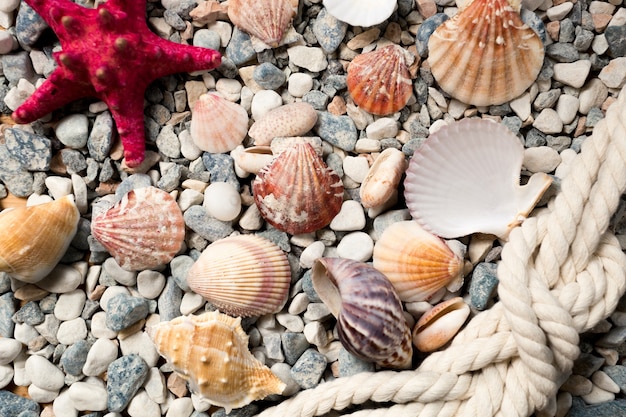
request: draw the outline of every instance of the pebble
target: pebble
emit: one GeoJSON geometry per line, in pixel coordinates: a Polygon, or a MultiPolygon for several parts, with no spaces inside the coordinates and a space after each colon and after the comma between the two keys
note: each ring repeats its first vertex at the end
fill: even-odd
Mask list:
{"type": "Polygon", "coordinates": [[[560,133],[563,129],[563,122],[556,111],[551,108],[546,108],[540,112],[533,123],[533,127],[534,127],[544,133],[549,134],[553,134],[560,133]]]}
{"type": "Polygon", "coordinates": [[[30,301],[25,304],[14,314],[13,319],[16,323],[23,323],[32,326],[38,325],[44,321],[44,315],[39,306],[37,302],[30,301]]]}
{"type": "Polygon", "coordinates": [[[36,355],[30,355],[26,361],[25,366],[26,374],[33,384],[40,388],[53,391],[61,389],[64,385],[64,373],[44,357],[36,355]]]}
{"type": "Polygon", "coordinates": [[[561,157],[557,151],[547,146],[541,146],[537,147],[524,149],[524,167],[531,172],[541,172],[548,173],[554,171],[561,161],[561,157]]]}
{"type": "Polygon", "coordinates": [[[355,356],[342,347],[339,352],[338,365],[339,363],[339,377],[346,377],[354,375],[363,372],[372,372],[376,369],[374,363],[365,361],[355,356]]]}
{"type": "MultiPolygon", "coordinates": [[[[160,357],[152,340],[148,334],[144,331],[139,331],[120,340],[120,348],[122,355],[126,355],[137,354],[146,362],[149,367],[155,366],[160,357]]],[[[181,315],[179,311],[177,315],[181,315]]]]}
{"type": "Polygon", "coordinates": [[[440,25],[445,21],[449,19],[448,15],[444,13],[438,13],[434,15],[429,17],[420,25],[416,35],[416,45],[418,54],[422,57],[426,57],[428,54],[428,43],[429,39],[432,34],[437,28],[440,25]]]}
{"type": "Polygon", "coordinates": [[[256,57],[256,52],[254,49],[249,35],[235,26],[233,29],[231,37],[227,47],[226,46],[225,54],[235,65],[239,66],[251,60],[256,57]]]}
{"type": "Polygon", "coordinates": [[[313,84],[313,79],[311,75],[305,73],[301,73],[297,72],[290,75],[288,81],[288,92],[294,97],[299,98],[303,97],[312,90],[313,84]]]}
{"type": "Polygon", "coordinates": [[[234,230],[230,222],[221,221],[211,216],[205,208],[201,206],[191,206],[184,214],[185,225],[202,237],[212,242],[230,235],[234,230]]]}
{"type": "Polygon", "coordinates": [[[553,68],[554,72],[554,80],[558,81],[570,86],[577,88],[581,88],[584,84],[591,69],[591,62],[587,60],[579,60],[571,63],[556,63],[553,68]]]}
{"type": "Polygon", "coordinates": [[[53,404],[53,412],[54,416],[74,417],[78,417],[78,410],[75,409],[69,396],[69,390],[65,390],[60,393],[58,397],[54,399],[53,404]]]}
{"type": "Polygon", "coordinates": [[[60,363],[67,374],[75,376],[81,375],[84,366],[90,349],[90,344],[84,340],[80,340],[67,348],[61,357],[60,363]]]}
{"type": "Polygon", "coordinates": [[[70,345],[77,342],[82,339],[86,338],[87,334],[87,329],[86,325],[85,320],[79,317],[75,319],[67,321],[62,322],[59,327],[57,334],[57,339],[60,344],[70,345]]]}
{"type": "Polygon", "coordinates": [[[18,46],[17,41],[15,37],[11,33],[7,31],[0,31],[0,55],[8,54],[18,46]]]}
{"type": "Polygon", "coordinates": [[[303,329],[303,334],[305,335],[307,342],[313,345],[320,347],[326,346],[329,342],[326,330],[324,326],[318,321],[313,321],[306,324],[303,329]]]}
{"type": "Polygon", "coordinates": [[[564,17],[569,14],[573,7],[573,3],[565,2],[558,5],[551,7],[546,10],[546,15],[550,21],[558,21],[563,20],[564,17]]]}
{"type": "Polygon", "coordinates": [[[68,265],[58,264],[47,276],[37,283],[37,286],[51,293],[60,293],[58,294],[69,292],[74,290],[83,282],[83,276],[79,270],[68,265]]]}
{"type": "Polygon", "coordinates": [[[283,104],[282,99],[275,91],[271,90],[261,90],[255,94],[252,100],[251,106],[251,110],[252,116],[254,120],[258,120],[264,115],[270,111],[282,105],[283,104]]]}
{"type": "Polygon", "coordinates": [[[193,313],[201,308],[206,302],[201,295],[189,292],[186,292],[183,296],[181,303],[180,310],[181,314],[188,315],[193,313]]]}
{"type": "Polygon", "coordinates": [[[259,85],[265,89],[272,90],[276,90],[282,86],[286,82],[286,77],[283,71],[271,63],[266,62],[256,66],[253,75],[254,79],[259,85]]]}
{"type": "MultiPolygon", "coordinates": [[[[157,367],[151,367],[149,371],[145,381],[143,387],[150,398],[156,403],[160,404],[166,401],[166,396],[167,390],[164,377],[157,367]]],[[[129,407],[130,410],[130,404],[129,407]]]]}
{"type": "Polygon", "coordinates": [[[199,29],[194,32],[193,43],[194,46],[198,46],[216,50],[219,50],[221,43],[221,39],[219,34],[215,31],[207,29],[199,29]]]}
{"type": "Polygon", "coordinates": [[[12,382],[14,375],[14,371],[12,366],[10,365],[0,365],[0,389],[4,388],[5,387],[10,383],[12,382]]]}
{"type": "Polygon", "coordinates": [[[580,396],[584,401],[589,404],[597,404],[606,402],[611,401],[615,399],[615,394],[604,390],[597,386],[592,384],[592,390],[588,394],[580,396]]]}
{"type": "Polygon", "coordinates": [[[598,78],[609,88],[622,88],[626,83],[626,57],[619,57],[611,60],[608,65],[603,68],[599,73],[598,78]]]}
{"type": "Polygon", "coordinates": [[[366,222],[364,210],[359,202],[352,200],[347,200],[343,202],[339,213],[334,217],[329,226],[334,231],[355,231],[363,229],[365,226],[366,222]]]}
{"type": "Polygon", "coordinates": [[[235,188],[230,183],[222,182],[213,182],[204,190],[204,201],[203,205],[206,209],[209,215],[221,221],[228,222],[233,220],[239,216],[242,207],[240,195],[235,188]]]}
{"type": "Polygon", "coordinates": [[[78,289],[60,295],[55,305],[54,314],[58,319],[63,321],[72,320],[79,317],[81,314],[86,301],[86,295],[84,291],[78,289]]]}
{"type": "Polygon", "coordinates": [[[51,158],[51,141],[44,136],[32,133],[19,129],[8,128],[4,132],[6,148],[11,156],[18,162],[21,168],[32,171],[45,171],[49,169],[51,158]]]}
{"type": "Polygon", "coordinates": [[[600,370],[595,372],[592,376],[591,380],[595,385],[604,390],[612,393],[616,394],[620,392],[620,387],[604,372],[600,370]]]}
{"type": "Polygon", "coordinates": [[[144,298],[134,297],[124,294],[119,294],[111,298],[107,303],[107,309],[106,324],[108,328],[114,331],[120,331],[127,328],[146,317],[149,313],[149,304],[144,298]]]}
{"type": "Polygon", "coordinates": [[[84,365],[82,369],[82,373],[87,376],[97,376],[106,371],[108,367],[118,356],[118,347],[116,343],[111,340],[104,338],[98,338],[93,344],[89,350],[84,365]]]}
{"type": "Polygon", "coordinates": [[[365,178],[366,178],[369,171],[369,163],[367,159],[363,157],[357,156],[346,156],[343,161],[343,168],[344,174],[348,176],[351,179],[358,183],[362,183],[365,178]]]}
{"type": "Polygon", "coordinates": [[[139,356],[135,354],[120,357],[111,363],[108,368],[107,375],[107,408],[113,412],[120,412],[125,409],[132,398],[144,382],[148,372],[149,368],[143,359],[139,356]]]}
{"type": "Polygon", "coordinates": [[[62,118],[56,126],[55,133],[58,139],[67,147],[74,149],[79,149],[86,146],[89,135],[89,121],[86,115],[82,114],[72,114],[62,118]]]}
{"type": "Polygon", "coordinates": [[[317,386],[326,368],[326,359],[322,354],[313,349],[307,349],[300,357],[291,369],[291,375],[301,388],[308,389],[317,386]]]}
{"type": "Polygon", "coordinates": [[[98,378],[88,378],[86,382],[80,381],[76,382],[71,385],[68,390],[70,398],[75,409],[82,411],[88,410],[95,411],[103,411],[107,409],[107,391],[103,381],[98,378]]]}
{"type": "Polygon", "coordinates": [[[138,391],[136,395],[131,399],[127,409],[128,414],[132,417],[161,417],[161,409],[158,403],[152,400],[148,395],[144,389],[138,391]]]}
{"type": "Polygon", "coordinates": [[[608,55],[614,58],[622,57],[626,56],[626,24],[616,25],[607,27],[604,33],[606,39],[608,44],[608,55]]]}
{"type": "Polygon", "coordinates": [[[346,151],[353,151],[358,137],[356,128],[354,123],[349,116],[337,116],[328,112],[318,111],[318,119],[314,129],[315,133],[330,144],[346,151]]]}
{"type": "Polygon", "coordinates": [[[473,271],[471,281],[470,280],[469,292],[471,305],[478,310],[481,311],[486,309],[489,302],[495,293],[499,281],[497,277],[497,264],[481,262],[476,265],[473,271]]]}
{"type": "Polygon", "coordinates": [[[31,414],[27,414],[25,413],[33,412],[39,414],[40,408],[38,403],[30,399],[15,394],[7,390],[0,390],[0,407],[3,417],[19,417],[23,415],[27,415],[31,417],[31,414]]]}
{"type": "Polygon", "coordinates": [[[617,400],[595,405],[586,405],[581,399],[573,398],[572,406],[567,413],[567,417],[594,417],[617,416],[622,416],[626,414],[626,400],[617,400]]]}
{"type": "Polygon", "coordinates": [[[326,247],[322,241],[316,241],[309,245],[302,253],[300,257],[300,266],[304,268],[311,268],[315,260],[323,256],[324,251],[326,247]]]}
{"type": "Polygon", "coordinates": [[[305,351],[311,346],[303,333],[296,333],[287,331],[281,334],[281,341],[285,358],[285,362],[290,365],[294,365],[305,351]]]}
{"type": "Polygon", "coordinates": [[[2,337],[0,340],[0,365],[6,365],[11,363],[18,355],[22,349],[22,344],[18,341],[14,339],[6,337],[2,337]]]}
{"type": "Polygon", "coordinates": [[[601,106],[608,96],[608,89],[601,80],[594,78],[589,81],[579,93],[579,99],[580,103],[578,111],[582,114],[588,114],[591,108],[601,106]]]}
{"type": "Polygon", "coordinates": [[[530,94],[526,92],[517,98],[511,101],[509,104],[511,108],[519,118],[523,121],[527,120],[531,114],[531,103],[530,94]]]}
{"type": "Polygon", "coordinates": [[[164,321],[168,321],[180,315],[180,306],[183,294],[181,289],[177,284],[173,277],[168,277],[164,288],[158,299],[158,308],[161,320],[164,321]]]}
{"type": "Polygon", "coordinates": [[[137,290],[141,296],[147,299],[153,299],[157,298],[162,291],[165,285],[166,280],[164,275],[157,271],[145,270],[137,273],[137,290]]]}
{"type": "Polygon", "coordinates": [[[367,233],[361,232],[352,232],[354,233],[349,233],[344,236],[337,246],[337,253],[341,258],[350,259],[361,262],[365,262],[371,258],[373,253],[374,243],[371,237],[367,233]]]}
{"type": "Polygon", "coordinates": [[[312,26],[313,33],[325,53],[330,54],[334,52],[339,46],[344,38],[349,25],[336,18],[328,12],[326,8],[322,8],[319,12],[312,26]]]}
{"type": "Polygon", "coordinates": [[[294,65],[304,68],[312,72],[319,72],[327,68],[328,64],[323,48],[313,47],[309,47],[302,45],[298,45],[288,48],[287,51],[290,62],[294,65]]]}
{"type": "Polygon", "coordinates": [[[398,133],[398,124],[394,119],[382,117],[378,119],[374,122],[366,127],[366,132],[368,139],[375,139],[394,138],[398,133]]]}

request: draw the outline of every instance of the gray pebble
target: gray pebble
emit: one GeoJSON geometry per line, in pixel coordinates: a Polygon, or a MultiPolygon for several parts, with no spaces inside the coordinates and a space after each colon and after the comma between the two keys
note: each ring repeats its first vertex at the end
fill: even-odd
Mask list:
{"type": "Polygon", "coordinates": [[[578,375],[582,375],[583,377],[590,378],[592,374],[596,372],[604,364],[605,360],[604,358],[601,358],[586,352],[582,352],[579,356],[575,361],[572,369],[572,373],[578,375]]]}
{"type": "Polygon", "coordinates": [[[157,182],[157,187],[167,192],[171,192],[178,188],[181,179],[183,175],[184,168],[183,165],[175,164],[166,171],[157,182]]]}
{"type": "Polygon", "coordinates": [[[186,278],[189,270],[193,265],[195,261],[189,256],[185,255],[181,255],[174,258],[170,263],[170,267],[172,274],[172,276],[180,288],[185,291],[189,291],[190,289],[187,283],[187,279],[186,278]]]}
{"type": "Polygon", "coordinates": [[[587,119],[585,123],[586,128],[587,127],[592,127],[596,126],[598,122],[604,118],[604,114],[601,109],[600,109],[596,107],[592,107],[589,111],[587,115],[587,119]]]}
{"type": "Polygon", "coordinates": [[[308,389],[317,386],[326,368],[326,360],[324,356],[315,349],[310,348],[305,351],[291,369],[291,374],[294,380],[304,389],[308,389]]]}
{"type": "Polygon", "coordinates": [[[614,58],[622,57],[626,56],[626,25],[616,25],[607,27],[604,33],[606,39],[608,43],[608,55],[614,58]]]}
{"type": "Polygon", "coordinates": [[[158,308],[161,321],[169,321],[181,315],[180,311],[180,307],[182,300],[183,292],[172,277],[168,277],[164,288],[158,299],[158,308]]]}
{"type": "Polygon", "coordinates": [[[363,372],[375,372],[375,367],[374,363],[365,361],[355,356],[342,347],[339,352],[339,356],[338,360],[339,366],[339,376],[344,377],[351,376],[363,372]]]}
{"type": "Polygon", "coordinates": [[[402,146],[402,151],[407,157],[411,157],[414,153],[421,145],[424,142],[425,138],[411,138],[409,141],[402,146]]]}
{"type": "Polygon", "coordinates": [[[183,31],[187,28],[185,22],[174,10],[169,9],[164,11],[163,16],[166,23],[175,29],[179,31],[183,31]]]}
{"type": "MultiPolygon", "coordinates": [[[[249,404],[243,407],[234,409],[227,413],[224,408],[221,408],[215,412],[211,414],[211,417],[251,417],[255,415],[259,412],[259,407],[255,404],[249,404]]],[[[192,413],[192,417],[194,417],[192,413]]]]}
{"type": "Polygon", "coordinates": [[[337,116],[325,111],[318,111],[318,119],[314,127],[314,131],[324,140],[335,146],[347,151],[353,151],[358,137],[356,128],[351,118],[347,116],[337,116]]]}
{"type": "Polygon", "coordinates": [[[23,51],[17,53],[0,56],[0,61],[3,70],[3,74],[10,83],[15,84],[23,78],[34,82],[35,74],[30,57],[28,52],[23,51]]]}
{"type": "Polygon", "coordinates": [[[55,128],[55,133],[58,139],[67,147],[74,149],[79,149],[86,146],[89,135],[89,119],[83,114],[70,114],[59,121],[55,128]]]}
{"type": "Polygon", "coordinates": [[[546,55],[553,59],[557,62],[561,62],[568,63],[575,62],[579,57],[578,51],[573,44],[569,43],[563,43],[559,42],[551,44],[546,47],[546,55]]]}
{"type": "Polygon", "coordinates": [[[240,184],[234,170],[234,160],[230,155],[224,154],[214,154],[205,152],[202,157],[202,161],[206,169],[210,173],[210,182],[227,182],[234,186],[237,191],[240,191],[240,184]]]}
{"type": "Polygon", "coordinates": [[[591,31],[583,29],[580,27],[576,27],[576,36],[573,45],[579,52],[584,52],[588,50],[592,43],[594,39],[594,35],[591,31]]]}
{"type": "Polygon", "coordinates": [[[286,76],[279,68],[274,65],[270,63],[262,63],[256,67],[253,73],[253,78],[259,85],[265,89],[272,90],[276,90],[284,84],[286,80],[286,76]]]}
{"type": "Polygon", "coordinates": [[[319,296],[315,290],[312,283],[311,276],[311,269],[307,270],[302,278],[302,289],[307,296],[310,302],[323,302],[319,296]]]}
{"type": "Polygon", "coordinates": [[[109,111],[106,111],[97,115],[87,141],[87,148],[91,157],[97,161],[101,162],[105,160],[109,153],[113,142],[113,120],[109,111]]]}
{"type": "Polygon", "coordinates": [[[84,156],[80,151],[67,148],[60,150],[61,160],[67,169],[68,173],[75,173],[77,174],[86,170],[87,166],[86,160],[84,156]]]}
{"type": "Polygon", "coordinates": [[[570,137],[566,136],[553,136],[549,135],[546,137],[547,141],[547,145],[551,147],[558,152],[562,152],[561,151],[569,148],[572,142],[570,137]]]}
{"type": "Polygon", "coordinates": [[[41,310],[37,302],[33,301],[30,301],[25,304],[14,314],[13,319],[16,323],[24,323],[30,326],[34,326],[39,324],[44,321],[44,315],[41,310]]]}
{"type": "Polygon", "coordinates": [[[230,235],[234,230],[231,223],[219,220],[211,216],[205,208],[199,205],[194,205],[185,211],[184,215],[185,225],[202,237],[212,242],[230,235]]]}
{"type": "Polygon", "coordinates": [[[545,109],[554,107],[555,104],[561,94],[560,89],[551,89],[551,90],[538,94],[537,98],[534,100],[533,105],[536,111],[540,111],[545,109]]]}
{"type": "Polygon", "coordinates": [[[139,355],[133,354],[129,354],[115,360],[109,365],[107,373],[107,406],[110,412],[120,412],[124,410],[137,391],[142,385],[147,376],[149,368],[145,361],[139,355]]]}
{"type": "Polygon", "coordinates": [[[320,45],[327,54],[333,53],[340,45],[347,31],[348,25],[328,13],[326,8],[322,8],[312,26],[312,30],[316,38],[320,45]]]}
{"type": "Polygon", "coordinates": [[[67,374],[78,376],[82,374],[82,370],[87,358],[90,347],[90,343],[85,340],[80,340],[66,349],[61,356],[60,363],[67,374]]]}
{"type": "Polygon", "coordinates": [[[114,178],[117,173],[117,170],[110,158],[106,158],[102,164],[100,172],[97,179],[101,182],[106,182],[114,178]]]}
{"type": "Polygon", "coordinates": [[[328,95],[318,90],[313,90],[308,92],[302,97],[302,101],[307,103],[314,107],[316,110],[321,111],[325,110],[330,100],[328,95]]]}
{"type": "Polygon", "coordinates": [[[274,228],[274,227],[269,226],[265,231],[257,233],[258,235],[267,239],[279,246],[283,251],[288,252],[292,249],[289,240],[289,236],[284,232],[274,228]]]}
{"type": "Polygon", "coordinates": [[[171,117],[171,113],[168,108],[161,104],[154,104],[147,107],[145,111],[146,115],[154,120],[159,126],[164,126],[171,117]]]}
{"type": "Polygon", "coordinates": [[[217,50],[219,50],[221,43],[221,39],[218,33],[215,31],[207,29],[200,29],[195,31],[193,39],[193,45],[195,46],[207,48],[217,50]]]}
{"type": "Polygon", "coordinates": [[[561,20],[560,24],[559,37],[559,42],[568,43],[572,42],[575,38],[575,28],[573,20],[571,19],[573,14],[580,13],[580,4],[576,8],[576,4],[570,14],[570,18],[566,18],[561,20]]]}
{"type": "Polygon", "coordinates": [[[428,56],[428,42],[430,37],[435,30],[445,21],[449,19],[449,16],[443,13],[438,13],[426,19],[420,26],[416,35],[416,45],[418,54],[422,57],[428,56]]]}
{"type": "Polygon", "coordinates": [[[223,54],[221,65],[216,70],[226,78],[232,79],[236,78],[239,74],[237,65],[227,56],[223,54]]]}
{"type": "Polygon", "coordinates": [[[230,41],[225,50],[225,54],[237,67],[251,60],[256,57],[256,53],[252,45],[249,35],[238,28],[234,27],[230,41]]]}
{"type": "Polygon", "coordinates": [[[13,296],[13,292],[8,292],[0,296],[0,336],[2,337],[13,338],[15,324],[12,319],[13,314],[15,314],[16,310],[16,301],[13,296]]]}
{"type": "Polygon", "coordinates": [[[518,134],[523,122],[522,121],[519,117],[515,116],[507,116],[502,119],[502,124],[506,126],[510,131],[516,135],[518,134]]]}
{"type": "Polygon", "coordinates": [[[181,146],[180,141],[177,136],[172,125],[165,125],[161,130],[158,135],[156,139],[156,144],[160,152],[166,156],[170,158],[179,158],[181,155],[180,150],[181,146]]]}
{"type": "Polygon", "coordinates": [[[11,287],[11,280],[9,274],[5,272],[0,272],[0,294],[3,294],[10,291],[11,287]]]}
{"type": "Polygon", "coordinates": [[[473,307],[480,311],[485,310],[496,288],[499,281],[497,277],[497,265],[494,263],[487,263],[483,262],[476,265],[473,272],[471,282],[469,289],[470,300],[473,307]]]}
{"type": "Polygon", "coordinates": [[[22,3],[19,8],[16,19],[15,28],[18,41],[23,47],[27,48],[33,46],[44,31],[48,26],[47,24],[41,16],[35,12],[33,8],[24,3],[22,3]]]}
{"type": "Polygon", "coordinates": [[[281,341],[285,359],[285,362],[290,365],[294,365],[298,360],[303,353],[311,346],[303,333],[287,332],[281,333],[281,341]]]}
{"type": "Polygon", "coordinates": [[[531,128],[527,134],[525,142],[525,145],[527,148],[543,146],[547,144],[546,138],[544,133],[535,128],[531,128]]]}
{"type": "Polygon", "coordinates": [[[44,314],[50,314],[54,312],[54,308],[55,308],[58,297],[58,295],[56,294],[50,294],[45,297],[39,301],[39,305],[41,310],[44,314]]]}
{"type": "Polygon", "coordinates": [[[626,400],[622,399],[614,401],[604,402],[599,404],[587,405],[585,403],[581,398],[573,397],[572,405],[567,414],[568,417],[617,417],[626,415],[626,400]]]}
{"type": "Polygon", "coordinates": [[[0,415],[3,417],[22,417],[26,416],[31,417],[32,415],[39,416],[40,408],[38,403],[32,400],[12,393],[12,392],[5,390],[0,390],[0,415]],[[31,413],[30,415],[25,413],[31,413]]]}
{"type": "Polygon", "coordinates": [[[112,298],[107,302],[106,319],[106,326],[113,331],[120,331],[132,325],[140,320],[145,318],[149,313],[149,306],[147,301],[143,298],[135,297],[125,294],[118,294],[112,298]]]}
{"type": "Polygon", "coordinates": [[[51,151],[51,141],[44,136],[28,132],[20,129],[9,128],[4,131],[6,148],[12,157],[17,161],[24,170],[37,171],[47,171],[49,168],[52,154],[51,151]]]}

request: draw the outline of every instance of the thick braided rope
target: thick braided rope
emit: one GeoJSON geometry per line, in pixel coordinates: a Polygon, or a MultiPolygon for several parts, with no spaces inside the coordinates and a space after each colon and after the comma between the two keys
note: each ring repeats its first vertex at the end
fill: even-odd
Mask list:
{"type": "Polygon", "coordinates": [[[618,99],[607,111],[607,117],[597,125],[592,136],[584,142],[580,154],[573,159],[556,197],[549,206],[511,232],[498,268],[500,301],[490,309],[475,316],[446,350],[429,355],[415,371],[363,373],[321,384],[261,413],[258,417],[312,417],[351,407],[353,417],[454,416],[526,416],[553,403],[553,396],[567,376],[578,353],[578,335],[612,313],[626,288],[626,259],[615,237],[607,231],[610,218],[617,208],[620,196],[626,189],[626,87],[618,99]]]}

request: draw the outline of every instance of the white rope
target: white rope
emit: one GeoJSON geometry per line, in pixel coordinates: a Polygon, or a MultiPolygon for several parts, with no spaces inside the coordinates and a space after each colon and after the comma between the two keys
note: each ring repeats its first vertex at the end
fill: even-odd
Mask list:
{"type": "Polygon", "coordinates": [[[626,288],[626,258],[615,237],[606,230],[626,187],[626,87],[616,102],[609,107],[606,117],[597,124],[591,137],[584,141],[580,154],[573,159],[561,184],[561,189],[549,206],[512,231],[502,253],[498,269],[499,284],[498,289],[499,301],[490,309],[475,316],[457,336],[446,350],[429,355],[415,371],[363,373],[321,384],[260,413],[258,417],[309,417],[323,415],[333,410],[344,410],[352,417],[369,417],[528,416],[537,410],[554,407],[554,396],[570,372],[578,353],[578,334],[589,329],[612,313],[626,288]],[[357,411],[345,410],[357,404],[357,411]],[[360,403],[368,408],[358,410],[360,403]]]}

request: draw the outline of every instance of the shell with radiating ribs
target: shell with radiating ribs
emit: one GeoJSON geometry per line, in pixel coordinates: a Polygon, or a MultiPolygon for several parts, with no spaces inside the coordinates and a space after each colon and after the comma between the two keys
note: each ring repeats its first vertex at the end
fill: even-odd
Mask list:
{"type": "Polygon", "coordinates": [[[277,47],[282,39],[292,20],[295,15],[295,11],[290,0],[229,0],[228,5],[228,15],[232,23],[245,32],[258,38],[266,44],[272,47],[277,47]]]}
{"type": "Polygon", "coordinates": [[[191,138],[196,146],[203,151],[214,153],[229,152],[242,143],[247,134],[248,126],[248,115],[245,109],[238,104],[229,101],[214,93],[207,93],[201,95],[195,103],[192,113],[190,127],[191,138]]]}

